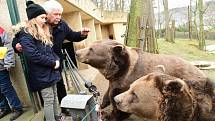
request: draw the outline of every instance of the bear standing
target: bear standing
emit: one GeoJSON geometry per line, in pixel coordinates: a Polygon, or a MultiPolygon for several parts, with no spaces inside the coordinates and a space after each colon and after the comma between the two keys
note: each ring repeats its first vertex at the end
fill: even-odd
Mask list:
{"type": "Polygon", "coordinates": [[[134,81],[143,76],[152,72],[155,66],[159,65],[163,65],[166,70],[166,74],[179,78],[189,80],[194,80],[193,82],[196,88],[202,89],[206,84],[206,77],[203,72],[196,67],[191,64],[187,61],[177,57],[168,55],[159,54],[143,53],[140,49],[136,48],[131,48],[123,45],[115,41],[107,40],[105,41],[97,41],[93,43],[88,47],[77,51],[76,53],[79,61],[90,65],[95,68],[99,70],[102,75],[109,81],[109,87],[103,98],[103,102],[102,103],[101,108],[105,108],[111,103],[113,107],[113,110],[109,120],[113,121],[117,121],[122,120],[128,117],[129,115],[125,113],[118,110],[116,106],[115,102],[113,98],[117,95],[129,89],[130,84],[134,81]]]}

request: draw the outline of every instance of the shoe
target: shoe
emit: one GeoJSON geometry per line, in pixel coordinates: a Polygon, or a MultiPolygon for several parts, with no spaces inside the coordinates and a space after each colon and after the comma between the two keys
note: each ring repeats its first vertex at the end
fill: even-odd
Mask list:
{"type": "Polygon", "coordinates": [[[65,108],[62,108],[62,113],[66,115],[67,116],[71,116],[71,114],[69,110],[65,108]]]}
{"type": "Polygon", "coordinates": [[[65,121],[65,116],[55,116],[55,120],[58,121],[65,121]]]}
{"type": "Polygon", "coordinates": [[[0,120],[2,118],[11,112],[10,110],[1,110],[0,113],[0,120]]]}
{"type": "Polygon", "coordinates": [[[19,110],[21,111],[14,111],[11,116],[10,119],[10,121],[12,121],[18,118],[18,117],[22,115],[23,111],[24,110],[19,110]]]}

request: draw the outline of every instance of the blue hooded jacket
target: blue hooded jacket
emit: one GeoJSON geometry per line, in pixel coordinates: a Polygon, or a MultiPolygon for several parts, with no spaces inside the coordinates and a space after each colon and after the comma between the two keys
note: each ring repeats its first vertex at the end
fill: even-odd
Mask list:
{"type": "Polygon", "coordinates": [[[40,41],[39,41],[34,38],[29,34],[24,32],[25,31],[21,31],[19,36],[20,38],[20,45],[21,43],[23,49],[23,53],[27,60],[29,84],[31,90],[34,91],[38,91],[42,89],[46,88],[54,84],[61,79],[61,75],[59,71],[59,69],[54,69],[54,68],[56,64],[55,60],[60,60],[58,56],[54,53],[51,46],[50,45],[46,45],[40,41]]]}

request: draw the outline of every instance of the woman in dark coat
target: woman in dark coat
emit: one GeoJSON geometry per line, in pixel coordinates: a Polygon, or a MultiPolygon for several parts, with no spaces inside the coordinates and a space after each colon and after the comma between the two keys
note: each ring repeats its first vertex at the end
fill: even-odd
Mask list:
{"type": "Polygon", "coordinates": [[[57,98],[57,93],[56,84],[61,78],[60,71],[59,73],[60,60],[58,56],[53,52],[52,47],[53,46],[51,34],[50,34],[48,25],[46,25],[46,13],[44,9],[39,5],[31,1],[28,1],[26,10],[29,21],[25,22],[24,25],[23,29],[20,33],[19,38],[20,36],[20,45],[21,43],[23,49],[23,53],[27,60],[29,83],[30,89],[33,91],[41,91],[42,96],[44,101],[44,110],[46,121],[56,121],[55,117],[59,116],[58,115],[57,106],[58,105],[57,98]]]}

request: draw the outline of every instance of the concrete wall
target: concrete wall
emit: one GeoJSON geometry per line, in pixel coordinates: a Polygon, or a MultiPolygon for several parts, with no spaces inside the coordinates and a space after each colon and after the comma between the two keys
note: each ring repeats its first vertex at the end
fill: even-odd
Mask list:
{"type": "Polygon", "coordinates": [[[102,25],[101,27],[102,35],[102,39],[109,39],[109,25],[102,25]]]}
{"type": "Polygon", "coordinates": [[[66,21],[71,28],[75,31],[80,31],[82,27],[82,22],[81,13],[77,11],[73,12],[71,12],[69,13],[63,14],[63,19],[66,20],[66,21]]]}
{"type": "Polygon", "coordinates": [[[113,24],[109,24],[108,28],[109,32],[109,36],[110,40],[112,36],[115,41],[116,36],[115,38],[115,36],[114,31],[113,24]]]}
{"type": "Polygon", "coordinates": [[[97,40],[102,40],[102,33],[101,28],[101,24],[97,24],[95,25],[96,37],[97,40]]]}
{"type": "Polygon", "coordinates": [[[118,40],[119,42],[124,43],[124,36],[123,36],[125,33],[126,29],[126,25],[123,25],[123,23],[114,23],[113,26],[114,39],[118,40]]]}
{"type": "Polygon", "coordinates": [[[86,44],[90,44],[89,43],[97,40],[95,26],[94,19],[91,19],[83,21],[83,27],[86,27],[90,29],[90,31],[86,40],[85,39],[86,43],[86,44]]]}
{"type": "MultiPolygon", "coordinates": [[[[101,20],[101,12],[98,8],[97,10],[97,6],[90,0],[59,0],[60,2],[62,1],[66,1],[70,3],[79,9],[81,10],[79,11],[84,11],[91,16],[92,16],[92,18],[99,20],[101,20]]],[[[66,12],[67,14],[67,10],[63,10],[66,12]]]]}
{"type": "Polygon", "coordinates": [[[104,23],[119,23],[117,22],[126,23],[127,21],[127,17],[128,13],[126,12],[121,12],[107,11],[102,11],[101,16],[101,21],[104,23]]]}
{"type": "Polygon", "coordinates": [[[0,0],[0,12],[1,10],[0,15],[0,19],[1,23],[0,26],[7,30],[8,32],[9,28],[10,30],[11,24],[8,8],[7,5],[6,0],[0,0]]]}

